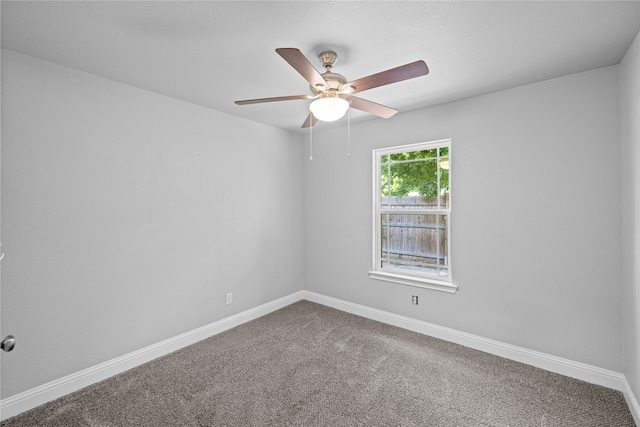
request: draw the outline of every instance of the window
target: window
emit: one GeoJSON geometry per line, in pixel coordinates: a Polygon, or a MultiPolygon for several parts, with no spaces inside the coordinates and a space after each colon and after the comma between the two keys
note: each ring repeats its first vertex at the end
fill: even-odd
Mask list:
{"type": "Polygon", "coordinates": [[[374,238],[373,269],[368,273],[371,278],[454,293],[458,289],[451,279],[451,187],[450,183],[451,145],[450,139],[431,142],[373,150],[374,174],[374,238]]]}

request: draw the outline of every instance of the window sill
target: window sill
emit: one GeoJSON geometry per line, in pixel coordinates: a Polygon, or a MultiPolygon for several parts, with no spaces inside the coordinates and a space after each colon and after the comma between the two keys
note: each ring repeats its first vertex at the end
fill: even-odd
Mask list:
{"type": "Polygon", "coordinates": [[[458,288],[453,282],[414,276],[405,275],[383,271],[369,271],[369,277],[372,279],[385,281],[417,287],[451,293],[456,293],[458,288]]]}

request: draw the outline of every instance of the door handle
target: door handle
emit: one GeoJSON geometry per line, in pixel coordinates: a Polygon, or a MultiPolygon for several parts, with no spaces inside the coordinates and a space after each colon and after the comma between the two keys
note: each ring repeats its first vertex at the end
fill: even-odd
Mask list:
{"type": "Polygon", "coordinates": [[[11,351],[15,346],[15,337],[12,335],[7,335],[2,341],[0,345],[1,349],[7,352],[11,351]]]}

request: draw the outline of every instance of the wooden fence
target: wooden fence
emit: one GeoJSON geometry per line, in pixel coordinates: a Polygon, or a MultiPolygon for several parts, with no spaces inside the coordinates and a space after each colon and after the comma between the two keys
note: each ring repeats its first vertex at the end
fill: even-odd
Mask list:
{"type": "Polygon", "coordinates": [[[390,206],[394,212],[382,214],[381,222],[382,230],[382,258],[387,260],[393,264],[406,266],[430,264],[444,266],[448,264],[447,242],[448,236],[448,224],[446,215],[434,213],[411,213],[410,211],[416,209],[437,209],[437,198],[429,199],[423,196],[408,196],[406,197],[383,197],[383,206],[390,206]]]}

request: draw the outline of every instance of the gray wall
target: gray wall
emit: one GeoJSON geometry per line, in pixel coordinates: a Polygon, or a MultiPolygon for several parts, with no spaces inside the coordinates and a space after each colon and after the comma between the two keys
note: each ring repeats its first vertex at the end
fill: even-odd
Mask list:
{"type": "MultiPolygon", "coordinates": [[[[305,285],[308,290],[534,350],[620,372],[622,368],[621,214],[618,97],[618,66],[613,66],[402,114],[388,120],[374,120],[351,127],[352,157],[346,158],[346,130],[342,128],[313,133],[314,160],[305,163],[305,285]],[[367,271],[371,268],[372,222],[372,168],[371,149],[434,140],[452,137],[452,263],[454,280],[460,287],[456,295],[368,279],[367,271]],[[411,306],[411,294],[420,296],[420,306],[411,306]]],[[[299,139],[308,142],[307,134],[299,139]]]]}
{"type": "Polygon", "coordinates": [[[2,398],[7,397],[297,291],[302,284],[302,150],[296,138],[285,132],[9,51],[2,50],[2,234],[5,257],[2,264],[2,332],[18,337],[15,351],[2,354],[2,398]],[[234,304],[225,305],[225,292],[234,292],[234,304]]]}
{"type": "Polygon", "coordinates": [[[628,51],[620,66],[620,100],[622,193],[622,227],[624,326],[624,373],[637,399],[640,399],[640,255],[640,33],[628,51]]]}

